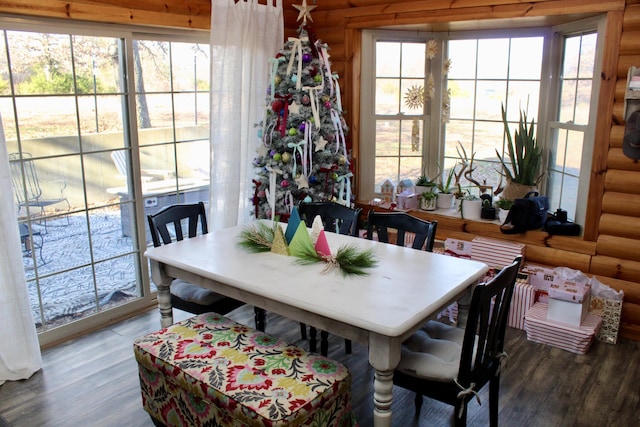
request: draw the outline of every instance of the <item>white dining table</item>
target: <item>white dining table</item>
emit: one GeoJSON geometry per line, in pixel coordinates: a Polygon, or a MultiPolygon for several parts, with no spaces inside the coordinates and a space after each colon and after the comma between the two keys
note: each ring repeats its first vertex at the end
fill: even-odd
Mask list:
{"type": "Polygon", "coordinates": [[[323,274],[324,263],[305,265],[298,264],[295,257],[280,255],[272,252],[250,253],[238,245],[243,225],[214,231],[207,234],[147,250],[145,254],[150,259],[152,278],[158,289],[158,303],[163,327],[171,325],[173,321],[170,293],[170,284],[176,277],[211,289],[216,292],[368,346],[369,362],[374,370],[374,423],[376,427],[391,426],[393,374],[400,360],[401,343],[427,321],[455,301],[469,296],[472,287],[489,268],[484,263],[327,232],[326,238],[333,253],[345,245],[354,245],[361,249],[372,248],[379,263],[362,276],[343,275],[340,270],[333,270],[323,274]]]}

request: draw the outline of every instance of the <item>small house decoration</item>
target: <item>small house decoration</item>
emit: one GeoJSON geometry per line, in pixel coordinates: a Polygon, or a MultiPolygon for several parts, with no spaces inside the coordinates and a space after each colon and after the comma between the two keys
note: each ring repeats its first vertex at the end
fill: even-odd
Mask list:
{"type": "Polygon", "coordinates": [[[395,185],[388,179],[382,183],[380,191],[382,198],[384,202],[389,202],[389,203],[394,201],[395,185]]]}
{"type": "Polygon", "coordinates": [[[414,184],[412,180],[410,179],[402,179],[398,184],[397,189],[397,193],[399,194],[403,193],[408,192],[409,194],[414,192],[414,184]]]}

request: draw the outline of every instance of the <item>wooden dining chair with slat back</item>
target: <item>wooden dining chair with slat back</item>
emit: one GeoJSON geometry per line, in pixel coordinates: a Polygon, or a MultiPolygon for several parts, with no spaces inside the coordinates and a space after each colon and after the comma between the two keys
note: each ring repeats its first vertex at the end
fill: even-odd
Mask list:
{"type": "MultiPolygon", "coordinates": [[[[199,234],[208,234],[208,229],[204,203],[200,202],[195,204],[178,204],[169,206],[154,214],[147,216],[151,236],[155,247],[182,240],[186,237],[191,238],[199,234]]],[[[223,315],[245,304],[244,303],[229,297],[218,294],[213,291],[191,283],[177,279],[172,282],[170,289],[172,306],[189,313],[198,314],[213,312],[223,315]]]]}
{"type": "Polygon", "coordinates": [[[436,235],[437,221],[427,221],[410,215],[404,212],[378,212],[370,210],[367,217],[367,229],[366,238],[372,240],[375,234],[377,234],[377,240],[388,244],[395,229],[395,243],[400,246],[405,246],[409,243],[409,239],[414,238],[410,246],[415,249],[423,249],[432,253],[436,235]]]}
{"type": "MultiPolygon", "coordinates": [[[[331,202],[316,202],[314,203],[301,203],[298,208],[301,218],[309,228],[311,227],[316,216],[320,216],[325,231],[333,232],[345,235],[358,236],[358,221],[362,208],[353,209],[346,206],[331,202]]],[[[326,356],[328,352],[328,334],[325,330],[320,332],[321,340],[320,347],[322,355],[326,356]]],[[[316,328],[310,327],[310,347],[311,351],[316,351],[316,338],[317,332],[316,328]]],[[[301,335],[303,339],[306,339],[306,325],[300,322],[301,335]]],[[[351,341],[345,339],[345,350],[349,355],[351,352],[351,341]]]]}
{"type": "Polygon", "coordinates": [[[416,417],[419,415],[424,395],[455,407],[455,426],[466,426],[467,403],[474,398],[479,401],[478,393],[489,382],[489,411],[490,425],[494,427],[498,425],[498,403],[500,375],[505,363],[504,340],[506,327],[517,274],[523,258],[518,256],[510,265],[506,267],[486,284],[477,285],[473,292],[466,325],[463,329],[434,320],[430,321],[406,340],[402,345],[400,362],[394,373],[393,381],[395,385],[415,392],[416,417]]]}

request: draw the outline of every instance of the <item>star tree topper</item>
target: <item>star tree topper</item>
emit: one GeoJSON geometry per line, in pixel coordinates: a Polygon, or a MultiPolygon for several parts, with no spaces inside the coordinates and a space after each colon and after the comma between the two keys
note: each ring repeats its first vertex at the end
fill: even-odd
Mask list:
{"type": "Polygon", "coordinates": [[[308,6],[307,4],[307,0],[302,0],[302,5],[291,5],[298,10],[299,10],[299,14],[297,20],[298,21],[300,21],[300,19],[303,19],[303,24],[306,24],[307,20],[307,18],[311,21],[313,21],[310,15],[310,12],[318,6],[308,6]]]}

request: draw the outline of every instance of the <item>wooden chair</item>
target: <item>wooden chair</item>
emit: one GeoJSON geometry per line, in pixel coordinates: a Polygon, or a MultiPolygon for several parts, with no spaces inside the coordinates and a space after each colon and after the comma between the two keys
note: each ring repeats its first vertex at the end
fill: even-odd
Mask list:
{"type": "Polygon", "coordinates": [[[370,210],[367,217],[367,239],[372,240],[375,231],[379,242],[389,243],[389,229],[397,229],[396,244],[400,246],[405,246],[406,233],[413,233],[415,236],[411,247],[415,249],[423,249],[432,252],[435,240],[437,221],[426,221],[415,217],[403,212],[378,212],[370,210]]]}
{"type": "Polygon", "coordinates": [[[466,327],[462,329],[435,321],[430,321],[402,344],[401,360],[394,374],[393,382],[397,385],[415,392],[416,417],[419,415],[424,395],[446,403],[455,407],[455,426],[466,426],[467,410],[467,403],[475,398],[479,401],[478,392],[489,382],[489,398],[490,426],[498,426],[498,402],[501,365],[506,356],[503,350],[505,331],[516,278],[523,257],[517,257],[512,264],[506,267],[488,283],[476,286],[473,293],[466,327]]]}
{"type": "MultiPolygon", "coordinates": [[[[301,203],[298,208],[301,218],[309,228],[317,215],[322,219],[325,231],[334,232],[345,235],[358,236],[358,221],[362,208],[352,209],[346,206],[330,202],[316,202],[314,203],[301,203]]],[[[325,331],[321,331],[321,355],[326,356],[328,352],[328,333],[325,331]]],[[[316,337],[317,333],[316,328],[310,327],[310,350],[316,352],[316,337]]],[[[352,350],[351,341],[345,339],[345,350],[349,355],[352,350]]],[[[301,335],[304,340],[307,337],[305,324],[300,322],[301,335]]]]}
{"type": "MultiPolygon", "coordinates": [[[[207,234],[208,230],[204,203],[200,202],[196,204],[180,204],[169,206],[154,214],[147,216],[150,233],[155,247],[181,240],[185,237],[184,233],[186,228],[188,238],[195,237],[198,233],[207,234]]],[[[171,286],[171,301],[173,307],[195,314],[201,314],[213,311],[223,315],[245,304],[244,303],[216,293],[200,286],[176,279],[171,286]]]]}

